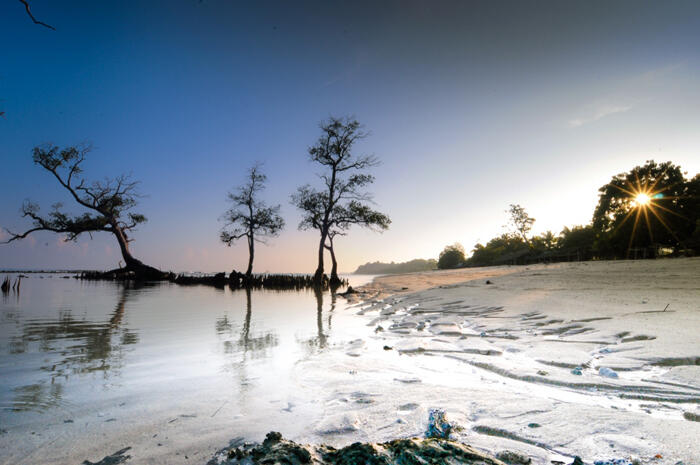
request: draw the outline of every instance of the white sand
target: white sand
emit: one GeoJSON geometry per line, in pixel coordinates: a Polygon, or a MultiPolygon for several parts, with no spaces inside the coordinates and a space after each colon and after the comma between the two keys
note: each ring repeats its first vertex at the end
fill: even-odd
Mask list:
{"type": "Polygon", "coordinates": [[[638,458],[644,463],[675,464],[682,460],[686,465],[700,463],[700,422],[683,418],[700,414],[700,258],[645,261],[590,262],[518,267],[485,268],[379,277],[359,295],[367,299],[354,310],[367,320],[369,334],[364,345],[355,341],[335,348],[340,357],[311,358],[298,364],[299,382],[316,391],[324,409],[324,419],[299,440],[342,444],[358,440],[380,441],[423,432],[429,407],[445,407],[449,417],[465,428],[456,436],[465,442],[495,452],[505,449],[521,451],[532,456],[536,463],[571,462],[570,456],[579,455],[587,462],[611,458],[638,458]],[[599,375],[600,367],[615,370],[617,379],[599,375]],[[570,373],[575,366],[583,368],[580,377],[570,373]]]}

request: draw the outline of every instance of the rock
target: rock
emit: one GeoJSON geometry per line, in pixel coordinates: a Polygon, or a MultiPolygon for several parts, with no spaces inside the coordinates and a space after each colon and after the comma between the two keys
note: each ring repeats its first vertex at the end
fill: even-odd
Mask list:
{"type": "Polygon", "coordinates": [[[574,459],[574,460],[571,465],[584,465],[583,461],[582,460],[579,456],[575,456],[574,459]]]}
{"type": "Polygon", "coordinates": [[[488,280],[484,283],[488,285],[490,285],[494,283],[489,280],[488,280]]]}
{"type": "Polygon", "coordinates": [[[527,426],[530,428],[537,428],[541,427],[541,425],[537,423],[532,422],[534,423],[529,423],[527,426]]]}
{"type": "Polygon", "coordinates": [[[394,349],[390,346],[386,345],[382,348],[386,351],[387,351],[394,349]]]}
{"type": "Polygon", "coordinates": [[[607,367],[601,367],[599,370],[599,375],[605,377],[609,378],[616,379],[619,377],[617,373],[613,370],[607,367]]]}
{"type": "Polygon", "coordinates": [[[570,371],[574,375],[581,376],[582,374],[582,368],[580,367],[576,367],[570,371]]]}
{"type": "Polygon", "coordinates": [[[274,464],[297,465],[312,463],[316,465],[387,465],[430,464],[497,465],[506,465],[498,459],[481,452],[467,445],[445,439],[401,439],[383,443],[354,443],[340,449],[325,445],[303,445],[283,439],[275,432],[273,437],[268,436],[262,444],[244,444],[240,446],[231,446],[218,452],[208,463],[209,465],[260,464],[274,464]]]}
{"type": "Polygon", "coordinates": [[[131,449],[131,447],[127,447],[120,450],[111,455],[105,457],[98,462],[92,462],[85,460],[81,465],[116,465],[124,463],[132,457],[129,455],[123,455],[131,449]]]}
{"type": "Polygon", "coordinates": [[[510,465],[528,465],[532,462],[531,458],[520,453],[512,451],[502,451],[497,454],[496,458],[510,465]]]}

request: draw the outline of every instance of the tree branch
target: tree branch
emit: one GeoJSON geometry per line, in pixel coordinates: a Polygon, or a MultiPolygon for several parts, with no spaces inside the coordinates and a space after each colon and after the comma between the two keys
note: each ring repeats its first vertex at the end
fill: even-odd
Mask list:
{"type": "Polygon", "coordinates": [[[27,14],[35,24],[40,25],[55,31],[56,29],[52,26],[36,19],[31,12],[29,3],[25,0],[19,0],[25,7],[26,12],[27,14]]]}

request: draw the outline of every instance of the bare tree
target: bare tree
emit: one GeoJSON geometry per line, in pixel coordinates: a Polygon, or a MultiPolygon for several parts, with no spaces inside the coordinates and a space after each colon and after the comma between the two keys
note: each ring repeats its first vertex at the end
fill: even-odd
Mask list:
{"type": "Polygon", "coordinates": [[[33,227],[20,234],[8,232],[11,236],[7,243],[22,239],[37,231],[50,231],[66,235],[66,240],[75,241],[82,233],[108,232],[114,235],[118,242],[125,265],[125,270],[141,272],[160,272],[155,269],[147,266],[132,256],[129,247],[131,240],[129,234],[136,226],[146,221],[146,216],[128,211],[137,205],[138,194],[136,190],[138,182],[130,180],[129,176],[123,175],[113,179],[109,178],[88,184],[86,180],[80,177],[82,170],[82,165],[91,149],[89,146],[81,147],[74,146],[61,149],[57,146],[47,145],[33,148],[33,161],[53,175],[62,187],[68,191],[75,202],[88,211],[80,215],[70,216],[62,210],[62,203],[53,204],[53,210],[44,217],[39,214],[39,205],[26,200],[21,209],[23,216],[31,218],[33,222],[33,227]]]}
{"type": "Polygon", "coordinates": [[[523,207],[518,204],[511,204],[506,212],[509,213],[510,217],[509,224],[516,234],[520,235],[528,246],[531,246],[530,240],[527,236],[531,229],[535,221],[535,219],[529,216],[523,207]]]}
{"type": "Polygon", "coordinates": [[[223,215],[225,225],[220,234],[220,240],[229,246],[237,240],[246,236],[249,250],[249,261],[246,276],[252,275],[254,256],[254,245],[256,241],[264,244],[264,238],[277,236],[284,227],[285,223],[283,219],[279,214],[280,205],[269,207],[258,198],[259,194],[265,187],[266,175],[261,172],[260,164],[255,164],[249,171],[246,184],[240,187],[234,192],[228,194],[228,199],[234,206],[223,215]]]}
{"type": "Polygon", "coordinates": [[[386,229],[391,222],[387,216],[371,209],[366,203],[371,201],[371,195],[362,189],[374,181],[374,177],[362,171],[379,164],[375,156],[356,156],[351,152],[355,142],[368,136],[355,119],[333,118],[321,124],[322,134],[315,145],[309,149],[310,161],[321,164],[326,170],[319,175],[324,185],[322,191],[307,185],[300,187],[292,197],[292,202],[303,214],[299,229],[317,229],[320,234],[318,253],[318,263],[314,278],[319,283],[324,277],[324,267],[323,254],[325,249],[330,250],[333,263],[331,281],[338,281],[337,266],[333,245],[333,239],[337,234],[342,234],[354,224],[381,229],[386,229]]]}

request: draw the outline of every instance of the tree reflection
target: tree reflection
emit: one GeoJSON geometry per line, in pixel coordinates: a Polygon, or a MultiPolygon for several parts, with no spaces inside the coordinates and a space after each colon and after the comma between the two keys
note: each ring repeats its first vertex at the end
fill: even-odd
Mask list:
{"type": "MultiPolygon", "coordinates": [[[[298,342],[304,347],[312,352],[325,349],[328,345],[328,336],[326,331],[324,328],[323,317],[324,291],[319,287],[315,287],[313,292],[316,300],[316,335],[310,338],[304,339],[298,339],[298,342]]],[[[331,288],[331,305],[329,310],[327,323],[329,332],[331,327],[332,321],[333,311],[336,305],[336,288],[331,288]]]]}
{"type": "Polygon", "coordinates": [[[255,358],[262,358],[266,356],[266,350],[279,345],[279,338],[274,332],[270,331],[263,332],[257,335],[251,332],[252,308],[252,293],[251,289],[245,288],[246,300],[246,313],[238,337],[234,340],[233,331],[233,327],[226,315],[218,319],[216,323],[216,331],[219,336],[230,337],[223,342],[225,354],[241,354],[244,362],[248,356],[255,358]]]}
{"type": "Polygon", "coordinates": [[[138,343],[138,334],[122,326],[126,304],[131,294],[131,287],[125,284],[120,287],[119,297],[114,310],[107,321],[97,322],[73,318],[71,311],[62,311],[57,320],[37,320],[29,321],[22,327],[21,334],[10,341],[10,352],[17,354],[28,352],[35,343],[40,351],[53,355],[38,369],[49,374],[50,382],[43,381],[19,387],[14,389],[13,410],[17,411],[30,410],[43,410],[60,403],[63,390],[62,384],[68,381],[72,375],[82,375],[88,373],[101,373],[105,379],[117,373],[122,366],[124,346],[138,343]]]}

